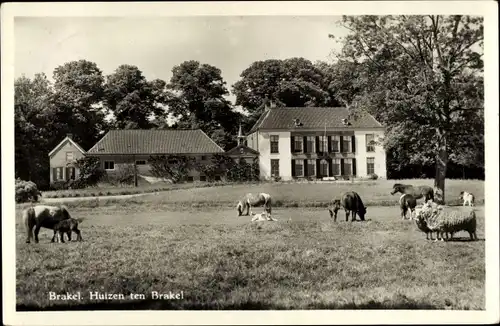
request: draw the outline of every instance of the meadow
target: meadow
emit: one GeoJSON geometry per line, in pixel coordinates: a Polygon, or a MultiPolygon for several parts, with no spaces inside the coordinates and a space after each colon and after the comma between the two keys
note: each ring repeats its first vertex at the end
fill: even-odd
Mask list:
{"type": "MultiPolygon", "coordinates": [[[[20,222],[20,204],[16,212],[16,232],[17,310],[181,309],[445,309],[478,310],[485,308],[485,275],[484,206],[477,207],[479,241],[468,241],[468,233],[458,233],[456,242],[429,242],[412,221],[400,219],[398,206],[388,206],[390,201],[396,203],[398,196],[389,194],[393,182],[377,181],[373,185],[339,184],[281,184],[241,185],[207,188],[180,189],[126,200],[67,202],[73,216],[84,219],[80,226],[84,242],[50,243],[53,231],[42,228],[39,244],[26,244],[24,231],[20,222]],[[234,208],[235,201],[243,192],[258,190],[270,192],[283,204],[272,211],[278,222],[251,223],[249,216],[238,217],[234,208]],[[368,205],[367,222],[345,222],[343,211],[335,224],[322,204],[345,188],[357,190],[368,205]],[[81,301],[49,301],[49,291],[60,294],[81,292],[81,301]],[[90,300],[89,291],[125,295],[124,300],[90,300]],[[159,293],[182,293],[182,299],[159,300],[152,297],[153,290],[159,293]],[[130,293],[145,294],[142,299],[129,299],[130,293]],[[304,205],[309,201],[316,202],[318,207],[304,205]]],[[[483,200],[482,182],[450,182],[447,189],[449,198],[462,188],[475,192],[483,200]]]]}

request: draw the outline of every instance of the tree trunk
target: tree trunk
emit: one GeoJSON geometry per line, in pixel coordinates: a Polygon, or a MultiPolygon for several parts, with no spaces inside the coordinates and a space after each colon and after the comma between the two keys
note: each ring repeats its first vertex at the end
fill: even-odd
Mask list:
{"type": "Polygon", "coordinates": [[[446,144],[442,144],[440,148],[438,154],[436,158],[436,172],[434,184],[434,188],[438,190],[435,195],[435,201],[440,204],[444,204],[445,198],[445,182],[446,174],[448,159],[448,153],[446,148],[446,144]]]}

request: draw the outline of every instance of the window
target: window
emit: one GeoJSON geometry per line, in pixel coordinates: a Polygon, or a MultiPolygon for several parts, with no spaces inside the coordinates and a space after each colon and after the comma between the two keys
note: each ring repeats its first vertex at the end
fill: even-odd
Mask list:
{"type": "Polygon", "coordinates": [[[344,175],[352,175],[352,159],[346,159],[348,158],[344,159],[344,175]]]}
{"type": "Polygon", "coordinates": [[[202,175],[200,175],[200,181],[206,181],[206,176],[202,175]]]}
{"type": "Polygon", "coordinates": [[[343,139],[343,151],[346,152],[352,152],[351,143],[351,137],[349,136],[344,136],[343,139]]]}
{"type": "Polygon", "coordinates": [[[201,157],[202,162],[203,161],[207,160],[207,156],[203,155],[201,157]]]}
{"type": "Polygon", "coordinates": [[[331,152],[340,152],[340,145],[339,147],[340,141],[340,136],[331,136],[331,152]]]}
{"type": "Polygon", "coordinates": [[[66,152],[66,161],[73,161],[73,152],[66,152]]]}
{"type": "Polygon", "coordinates": [[[280,175],[279,166],[279,159],[271,159],[271,176],[278,176],[280,175]]]}
{"type": "Polygon", "coordinates": [[[297,177],[301,177],[304,176],[304,164],[303,160],[295,160],[295,174],[297,177]]]}
{"type": "Polygon", "coordinates": [[[75,180],[75,168],[73,167],[67,167],[66,170],[66,180],[75,180]]]}
{"type": "Polygon", "coordinates": [[[328,152],[328,147],[327,149],[328,144],[327,141],[327,137],[325,136],[319,136],[319,142],[318,149],[319,147],[319,152],[324,152],[324,153],[328,152]]]}
{"type": "Polygon", "coordinates": [[[63,168],[61,167],[57,167],[59,168],[55,168],[55,180],[63,180],[63,168]]]}
{"type": "Polygon", "coordinates": [[[375,152],[375,147],[374,134],[366,134],[366,152],[375,152]]]}
{"type": "Polygon", "coordinates": [[[320,176],[324,177],[328,177],[329,175],[329,168],[328,161],[327,161],[323,159],[321,160],[320,161],[320,170],[319,172],[320,176]]]}
{"type": "Polygon", "coordinates": [[[136,165],[146,165],[146,160],[137,160],[136,163],[136,165]]]}
{"type": "Polygon", "coordinates": [[[340,163],[341,165],[341,160],[339,159],[333,159],[332,162],[332,174],[336,176],[340,175],[341,174],[340,163]]]}
{"type": "Polygon", "coordinates": [[[193,182],[194,180],[195,179],[191,176],[188,176],[187,178],[187,182],[193,182]]]}
{"type": "Polygon", "coordinates": [[[271,135],[270,138],[270,152],[271,154],[275,154],[279,153],[279,136],[275,135],[271,135]]]}
{"type": "Polygon", "coordinates": [[[371,157],[368,157],[367,160],[367,173],[368,175],[376,173],[375,172],[375,158],[371,157]]]}
{"type": "Polygon", "coordinates": [[[311,159],[309,160],[307,160],[307,174],[308,176],[312,176],[316,175],[316,164],[315,160],[311,159]]]}
{"type": "Polygon", "coordinates": [[[113,170],[115,169],[114,162],[115,161],[104,161],[104,169],[107,170],[113,170]]]}
{"type": "Polygon", "coordinates": [[[216,181],[221,181],[221,176],[215,176],[214,179],[216,181]]]}
{"type": "Polygon", "coordinates": [[[298,152],[299,153],[303,152],[303,137],[301,136],[296,136],[294,139],[294,152],[298,152]]]}
{"type": "Polygon", "coordinates": [[[314,153],[315,145],[315,136],[307,136],[306,139],[307,144],[306,147],[307,151],[304,152],[310,153],[314,153]]]}

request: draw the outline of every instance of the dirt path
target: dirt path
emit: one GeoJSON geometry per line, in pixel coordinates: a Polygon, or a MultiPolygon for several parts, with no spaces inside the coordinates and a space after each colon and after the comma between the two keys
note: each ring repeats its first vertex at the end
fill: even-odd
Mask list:
{"type": "Polygon", "coordinates": [[[68,202],[96,200],[119,199],[124,199],[154,194],[155,193],[142,193],[138,194],[120,195],[108,196],[104,196],[82,197],[76,197],[54,198],[43,198],[42,196],[41,203],[68,202]]]}

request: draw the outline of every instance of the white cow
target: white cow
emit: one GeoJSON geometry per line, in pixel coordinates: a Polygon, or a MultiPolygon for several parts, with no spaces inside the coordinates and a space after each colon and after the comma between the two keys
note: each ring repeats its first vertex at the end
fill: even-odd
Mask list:
{"type": "Polygon", "coordinates": [[[252,213],[252,222],[259,221],[277,221],[277,219],[272,218],[271,215],[266,212],[263,212],[258,214],[252,213]]]}
{"type": "Polygon", "coordinates": [[[270,195],[266,193],[261,193],[257,194],[247,193],[243,198],[239,200],[237,206],[238,216],[247,215],[245,216],[253,215],[252,211],[252,207],[264,206],[265,211],[270,215],[271,215],[272,200],[270,195]],[[246,214],[243,213],[246,209],[246,214]]]}

